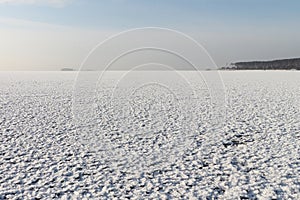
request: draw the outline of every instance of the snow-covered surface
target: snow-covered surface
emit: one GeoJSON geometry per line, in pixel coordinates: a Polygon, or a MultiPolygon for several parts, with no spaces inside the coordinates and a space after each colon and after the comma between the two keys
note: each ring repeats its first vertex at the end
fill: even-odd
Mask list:
{"type": "MultiPolygon", "coordinates": [[[[156,118],[149,119],[148,112],[124,112],[121,118],[105,121],[103,116],[110,109],[103,109],[105,102],[104,94],[112,90],[107,78],[107,84],[99,84],[96,110],[99,117],[98,122],[87,128],[73,120],[73,87],[77,72],[0,72],[0,199],[31,199],[36,198],[49,199],[53,198],[120,199],[130,198],[145,199],[166,199],[171,198],[182,199],[213,198],[228,199],[300,199],[300,154],[299,150],[300,142],[300,73],[295,71],[244,71],[242,72],[221,72],[224,81],[226,94],[226,118],[223,126],[214,132],[209,125],[209,108],[208,93],[203,84],[195,87],[199,97],[193,105],[192,120],[188,126],[190,133],[182,133],[180,128],[186,120],[172,119],[177,115],[184,115],[185,105],[165,95],[169,90],[158,85],[152,85],[136,90],[138,105],[139,110],[150,104],[156,104],[155,100],[160,99],[158,105],[165,104],[156,118]],[[146,152],[154,148],[158,153],[163,146],[158,141],[163,138],[169,145],[163,151],[172,149],[176,134],[184,134],[193,137],[188,140],[191,145],[183,147],[181,152],[171,151],[170,159],[158,168],[134,170],[143,159],[135,163],[129,159],[133,152],[146,152]],[[123,151],[117,155],[110,149],[99,155],[95,149],[84,143],[81,136],[92,129],[97,130],[101,139],[104,133],[106,142],[123,151]],[[151,135],[140,134],[139,138],[127,137],[129,133],[135,134],[140,131],[151,135]],[[178,130],[175,125],[179,120],[181,123],[178,130]],[[183,106],[179,111],[175,108],[183,106]],[[126,160],[120,159],[121,154],[126,160]],[[127,127],[117,127],[121,124],[127,127]]],[[[188,86],[180,86],[177,80],[172,84],[176,95],[183,97],[188,86]]],[[[186,72],[189,81],[194,84],[199,82],[192,72],[186,72]]],[[[117,111],[122,105],[116,101],[117,111]]],[[[120,83],[119,89],[126,90],[120,83]]],[[[99,141],[95,144],[101,145],[104,141],[99,141]]]]}

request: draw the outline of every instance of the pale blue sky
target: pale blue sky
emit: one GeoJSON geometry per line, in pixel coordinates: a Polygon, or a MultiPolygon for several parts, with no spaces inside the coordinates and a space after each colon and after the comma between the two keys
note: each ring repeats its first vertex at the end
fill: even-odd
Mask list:
{"type": "Polygon", "coordinates": [[[58,69],[62,67],[77,67],[89,51],[99,42],[111,35],[127,29],[148,26],[157,26],[175,29],[190,35],[206,47],[208,51],[216,62],[220,66],[232,61],[243,60],[282,58],[289,57],[300,57],[300,29],[299,25],[300,17],[300,1],[292,0],[203,0],[144,0],[0,0],[0,53],[1,57],[0,64],[0,69],[22,69],[58,69]]]}

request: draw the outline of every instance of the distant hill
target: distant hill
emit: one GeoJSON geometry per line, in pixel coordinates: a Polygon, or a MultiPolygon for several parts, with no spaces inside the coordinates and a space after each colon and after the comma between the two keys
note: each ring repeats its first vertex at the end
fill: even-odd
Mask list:
{"type": "Polygon", "coordinates": [[[62,68],[61,71],[74,71],[74,69],[70,68],[62,68]]]}
{"type": "Polygon", "coordinates": [[[223,67],[220,69],[227,70],[300,70],[300,58],[294,58],[290,59],[284,59],[268,61],[258,61],[242,62],[238,62],[232,63],[229,65],[225,67],[223,67]]]}

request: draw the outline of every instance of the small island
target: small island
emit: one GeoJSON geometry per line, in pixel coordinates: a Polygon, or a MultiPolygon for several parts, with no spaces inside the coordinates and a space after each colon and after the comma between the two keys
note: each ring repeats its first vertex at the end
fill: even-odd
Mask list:
{"type": "Polygon", "coordinates": [[[72,68],[62,68],[61,71],[76,71],[72,68]]]}

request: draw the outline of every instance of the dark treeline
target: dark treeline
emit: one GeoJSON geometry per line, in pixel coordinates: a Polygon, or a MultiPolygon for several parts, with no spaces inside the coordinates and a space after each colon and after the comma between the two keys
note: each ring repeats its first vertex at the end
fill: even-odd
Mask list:
{"type": "Polygon", "coordinates": [[[300,70],[300,58],[294,58],[290,59],[286,59],[269,61],[259,61],[241,62],[231,63],[229,66],[223,67],[220,69],[235,70],[300,70]]]}

